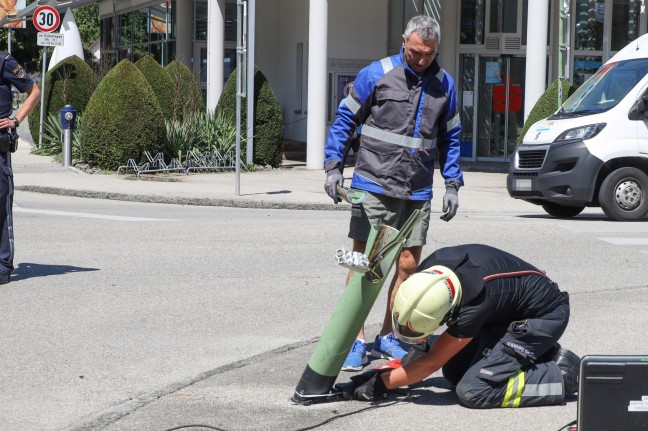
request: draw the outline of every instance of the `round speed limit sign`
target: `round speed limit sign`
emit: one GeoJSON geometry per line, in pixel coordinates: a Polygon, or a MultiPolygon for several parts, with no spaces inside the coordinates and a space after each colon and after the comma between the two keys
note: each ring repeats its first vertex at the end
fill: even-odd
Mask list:
{"type": "Polygon", "coordinates": [[[54,7],[48,6],[40,6],[34,11],[33,16],[33,23],[38,31],[47,33],[55,31],[59,27],[60,23],[60,16],[58,12],[54,7]]]}

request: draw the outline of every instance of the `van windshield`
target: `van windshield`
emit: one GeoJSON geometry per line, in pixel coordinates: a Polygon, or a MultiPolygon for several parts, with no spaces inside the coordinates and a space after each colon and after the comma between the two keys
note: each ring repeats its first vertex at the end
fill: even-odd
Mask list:
{"type": "Polygon", "coordinates": [[[604,65],[572,94],[563,105],[550,119],[595,114],[607,111],[617,105],[634,86],[648,73],[648,61],[644,59],[633,59],[604,65]]]}

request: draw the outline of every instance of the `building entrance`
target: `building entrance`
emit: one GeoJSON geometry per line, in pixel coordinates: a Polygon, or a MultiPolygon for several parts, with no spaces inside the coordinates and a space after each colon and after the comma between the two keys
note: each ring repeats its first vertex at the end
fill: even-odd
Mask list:
{"type": "Polygon", "coordinates": [[[484,160],[507,162],[516,147],[518,138],[524,123],[524,94],[525,58],[521,56],[499,56],[467,54],[461,56],[459,91],[461,103],[462,138],[461,136],[462,157],[484,160]]]}
{"type": "Polygon", "coordinates": [[[519,133],[523,129],[524,117],[524,93],[525,59],[521,57],[505,56],[495,57],[481,56],[479,60],[479,79],[478,84],[480,88],[478,97],[476,117],[477,125],[477,157],[481,159],[491,159],[501,161],[508,161],[516,146],[519,133]]]}

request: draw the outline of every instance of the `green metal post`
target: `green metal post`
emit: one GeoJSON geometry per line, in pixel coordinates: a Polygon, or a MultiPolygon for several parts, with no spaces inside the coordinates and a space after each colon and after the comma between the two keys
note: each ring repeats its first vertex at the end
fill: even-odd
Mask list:
{"type": "Polygon", "coordinates": [[[303,402],[323,397],[330,392],[345,360],[384,283],[406,240],[409,236],[414,226],[420,219],[421,213],[417,211],[408,220],[400,231],[387,226],[372,226],[365,253],[371,262],[376,262],[366,274],[355,273],[349,281],[340,299],[332,316],[315,348],[292,398],[296,402],[303,402]]]}

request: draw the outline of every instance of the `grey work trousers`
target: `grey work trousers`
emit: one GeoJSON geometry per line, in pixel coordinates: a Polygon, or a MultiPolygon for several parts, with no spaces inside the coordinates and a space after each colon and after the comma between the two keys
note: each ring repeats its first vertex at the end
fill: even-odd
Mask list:
{"type": "Polygon", "coordinates": [[[559,339],[565,331],[569,318],[569,307],[568,294],[564,292],[565,301],[549,313],[539,317],[511,323],[507,326],[495,326],[487,327],[443,367],[443,376],[456,386],[456,392],[463,405],[472,408],[522,407],[563,404],[565,394],[562,374],[556,363],[551,360],[557,348],[559,339]]]}

